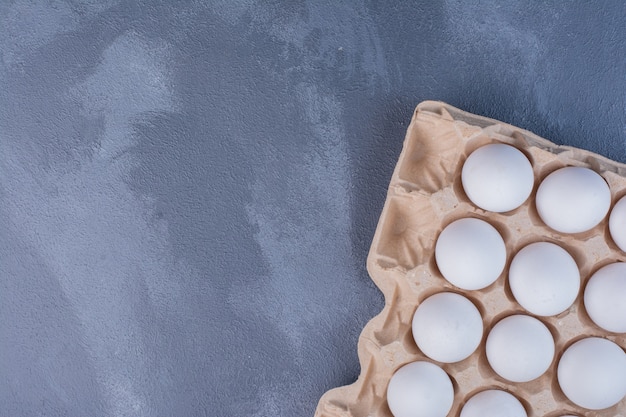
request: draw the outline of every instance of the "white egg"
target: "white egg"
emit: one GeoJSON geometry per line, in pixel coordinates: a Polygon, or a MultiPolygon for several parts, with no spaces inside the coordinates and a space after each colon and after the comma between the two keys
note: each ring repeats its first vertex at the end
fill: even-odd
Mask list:
{"type": "Polygon", "coordinates": [[[577,233],[586,231],[593,228],[602,221],[608,212],[611,202],[611,194],[607,183],[600,175],[591,169],[580,167],[566,167],[557,170],[548,175],[541,183],[537,191],[536,204],[539,216],[550,228],[563,233],[577,233]]]}
{"type": "Polygon", "coordinates": [[[584,294],[584,302],[585,308],[590,317],[596,325],[608,331],[618,333],[626,333],[626,263],[619,262],[607,265],[595,272],[588,282],[584,294]]]}
{"type": "Polygon", "coordinates": [[[487,337],[486,348],[486,354],[489,364],[497,374],[506,379],[515,382],[526,382],[541,376],[549,367],[553,359],[555,350],[554,340],[550,332],[542,322],[532,317],[524,315],[513,315],[503,319],[494,326],[487,337]]]}
{"type": "Polygon", "coordinates": [[[609,219],[609,230],[612,238],[616,244],[621,250],[626,252],[626,196],[620,199],[615,205],[612,210],[609,219]]]}
{"type": "Polygon", "coordinates": [[[620,346],[606,339],[591,337],[579,341],[570,346],[563,354],[558,366],[558,382],[565,395],[576,405],[589,409],[596,410],[608,408],[618,403],[626,394],[626,355],[620,346]]]}
{"type": "Polygon", "coordinates": [[[395,417],[445,417],[449,412],[453,404],[454,392],[452,383],[446,372],[436,365],[422,360],[405,365],[396,371],[390,380],[387,390],[387,399],[390,410],[395,417]]]}
{"type": "Polygon", "coordinates": [[[500,390],[493,389],[480,392],[470,398],[461,410],[460,417],[527,417],[526,410],[518,399],[510,393],[500,390]]]}
{"type": "Polygon", "coordinates": [[[506,262],[506,249],[503,239],[497,230],[487,222],[474,218],[464,218],[451,223],[441,232],[436,243],[435,252],[436,263],[442,275],[452,284],[462,289],[469,290],[477,290],[488,286],[496,280],[503,270],[506,262]]]}
{"type": "Polygon", "coordinates": [[[425,355],[437,361],[449,363],[461,361],[471,355],[477,348],[482,338],[483,332],[483,323],[480,313],[473,303],[463,296],[455,293],[444,292],[430,296],[419,305],[414,315],[412,323],[413,336],[417,345],[425,355]]]}
{"type": "Polygon", "coordinates": [[[504,144],[490,144],[481,147],[471,153],[465,162],[462,169],[462,185],[469,199],[477,206],[485,210],[496,212],[506,212],[521,206],[529,196],[532,191],[534,180],[532,167],[526,156],[520,151],[512,146],[504,144]]]}
{"type": "Polygon", "coordinates": [[[526,246],[517,253],[513,259],[509,271],[509,283],[513,294],[518,303],[528,311],[534,314],[542,316],[549,316],[558,314],[570,307],[577,297],[580,286],[580,274],[576,262],[566,250],[555,244],[547,242],[537,242],[526,246]]]}

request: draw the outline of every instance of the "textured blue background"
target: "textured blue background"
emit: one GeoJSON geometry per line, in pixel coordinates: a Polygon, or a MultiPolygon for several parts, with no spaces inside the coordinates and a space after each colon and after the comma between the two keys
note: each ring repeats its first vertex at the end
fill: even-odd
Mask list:
{"type": "Polygon", "coordinates": [[[226,0],[171,2],[0,0],[0,416],[30,416],[312,416],[319,397],[328,389],[354,381],[359,372],[355,343],[362,328],[384,305],[380,294],[366,274],[365,259],[390,178],[414,105],[425,99],[443,100],[463,109],[518,125],[560,144],[582,147],[626,163],[626,7],[624,2],[445,1],[358,2],[226,0]]]}

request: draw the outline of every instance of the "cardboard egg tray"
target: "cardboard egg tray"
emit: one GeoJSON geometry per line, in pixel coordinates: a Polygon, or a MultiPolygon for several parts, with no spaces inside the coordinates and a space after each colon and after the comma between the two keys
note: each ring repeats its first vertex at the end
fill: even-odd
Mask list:
{"type": "Polygon", "coordinates": [[[426,101],[418,105],[407,132],[402,152],[395,168],[367,261],[368,272],[385,297],[385,306],[381,313],[370,321],[361,333],[358,344],[361,373],[354,384],[328,391],[319,401],[315,417],[392,417],[386,399],[387,386],[394,372],[403,365],[418,360],[427,360],[440,366],[450,375],[455,391],[455,400],[449,416],[458,416],[463,405],[475,393],[490,388],[502,389],[515,395],[525,407],[529,417],[553,417],[564,415],[626,417],[626,398],[611,408],[597,411],[580,408],[566,398],[559,386],[556,375],[558,362],[565,349],[582,338],[596,336],[608,339],[626,349],[626,334],[607,333],[592,322],[583,305],[584,288],[589,277],[601,267],[616,261],[626,261],[626,256],[611,239],[608,228],[608,216],[591,231],[571,235],[561,234],[547,227],[538,216],[534,201],[537,186],[549,173],[566,166],[588,167],[599,173],[609,184],[613,204],[626,193],[626,166],[585,150],[556,145],[529,132],[501,122],[467,113],[441,102],[426,101]],[[524,383],[513,383],[498,376],[487,363],[484,344],[488,332],[501,318],[518,313],[531,315],[516,303],[506,280],[511,259],[524,246],[537,241],[554,242],[566,249],[577,261],[582,281],[578,297],[570,308],[556,317],[537,317],[550,329],[555,341],[555,357],[548,371],[537,379],[524,383]],[[435,242],[442,229],[453,221],[467,216],[485,220],[500,232],[507,246],[507,265],[495,283],[482,290],[470,291],[461,290],[448,283],[439,272],[434,257],[435,242]],[[433,361],[420,352],[412,336],[411,323],[417,305],[431,295],[443,291],[452,291],[466,296],[477,306],[483,317],[484,331],[481,345],[470,357],[460,362],[449,364],[433,361]],[[507,213],[488,212],[474,206],[464,193],[460,177],[464,161],[471,152],[487,143],[505,143],[515,146],[527,156],[533,166],[535,181],[532,196],[519,208],[507,213]]]}

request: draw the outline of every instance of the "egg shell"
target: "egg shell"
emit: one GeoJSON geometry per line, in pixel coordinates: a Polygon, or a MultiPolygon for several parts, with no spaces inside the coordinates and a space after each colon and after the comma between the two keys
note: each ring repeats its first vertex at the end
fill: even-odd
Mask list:
{"type": "Polygon", "coordinates": [[[444,292],[430,296],[419,305],[413,317],[412,326],[413,336],[417,345],[424,354],[434,360],[446,363],[458,362],[470,356],[480,344],[483,333],[483,324],[481,315],[475,305],[464,296],[449,292],[444,292]]]}
{"type": "Polygon", "coordinates": [[[436,365],[425,361],[416,361],[403,366],[395,372],[390,381],[387,390],[387,399],[389,407],[394,417],[445,417],[452,407],[454,396],[454,389],[450,378],[445,371],[436,365]]]}
{"type": "Polygon", "coordinates": [[[508,279],[511,290],[517,302],[530,313],[541,316],[557,315],[570,307],[577,297],[580,287],[580,272],[574,259],[565,249],[553,243],[547,242],[538,242],[527,245],[514,256],[509,269],[508,279]]]}
{"type": "Polygon", "coordinates": [[[626,263],[618,262],[604,266],[594,273],[587,283],[584,294],[584,305],[587,312],[594,323],[603,329],[611,332],[620,333],[626,333],[626,263]]]}
{"type": "Polygon", "coordinates": [[[528,382],[541,376],[549,367],[554,357],[555,347],[554,340],[550,332],[542,322],[532,317],[524,315],[513,315],[503,319],[494,326],[489,333],[486,344],[486,353],[489,364],[497,374],[510,381],[517,382],[528,382]]]}
{"type": "Polygon", "coordinates": [[[497,143],[483,146],[471,153],[463,165],[461,178],[464,190],[470,200],[477,206],[485,210],[496,212],[506,212],[515,209],[523,204],[532,192],[534,181],[533,169],[528,159],[521,151],[510,145],[497,143]]]}
{"type": "Polygon", "coordinates": [[[615,204],[609,217],[609,229],[611,237],[616,244],[622,251],[626,252],[626,196],[624,196],[615,204]]]}
{"type": "Polygon", "coordinates": [[[607,183],[599,174],[588,168],[571,166],[558,169],[547,176],[539,185],[536,195],[536,205],[539,216],[550,228],[563,233],[580,233],[591,229],[601,222],[608,212],[611,202],[611,194],[607,183]]]}
{"type": "Polygon", "coordinates": [[[502,237],[494,227],[485,221],[474,218],[464,218],[451,223],[442,231],[437,240],[435,250],[436,263],[442,275],[452,284],[462,289],[469,290],[477,290],[488,286],[496,280],[504,269],[506,258],[506,249],[502,237]]]}
{"type": "Polygon", "coordinates": [[[618,403],[626,394],[626,355],[620,346],[606,339],[595,337],[589,337],[576,342],[566,349],[561,358],[558,365],[557,376],[560,387],[569,400],[578,406],[593,410],[598,410],[608,408],[618,403]]]}
{"type": "Polygon", "coordinates": [[[460,417],[527,417],[527,413],[520,401],[510,393],[500,390],[492,389],[480,392],[470,398],[461,410],[460,417]]]}

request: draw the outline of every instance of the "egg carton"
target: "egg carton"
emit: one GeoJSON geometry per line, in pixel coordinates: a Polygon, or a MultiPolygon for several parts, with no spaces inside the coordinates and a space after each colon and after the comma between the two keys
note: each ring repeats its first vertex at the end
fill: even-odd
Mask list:
{"type": "Polygon", "coordinates": [[[450,376],[454,389],[454,403],[448,416],[458,416],[462,407],[471,396],[486,389],[500,389],[513,394],[521,401],[530,417],[554,417],[566,414],[593,417],[626,417],[626,398],[611,408],[597,411],[580,408],[566,398],[557,381],[557,364],[565,349],[578,340],[592,336],[608,339],[626,349],[626,334],[608,333],[593,323],[583,306],[583,295],[586,282],[595,271],[610,263],[626,260],[626,254],[620,250],[610,237],[607,218],[587,232],[570,235],[559,233],[544,225],[533,202],[538,185],[550,173],[564,166],[588,167],[599,173],[609,184],[613,203],[626,194],[626,166],[585,150],[556,145],[532,133],[498,121],[468,113],[441,102],[427,101],[418,105],[408,128],[402,152],[394,171],[367,261],[368,273],[385,296],[385,308],[365,326],[357,343],[361,372],[355,383],[326,392],[319,401],[315,417],[392,417],[386,398],[387,386],[394,372],[407,363],[423,360],[437,364],[450,376]],[[500,319],[513,314],[530,314],[516,302],[506,279],[512,257],[522,248],[531,243],[540,241],[553,242],[567,250],[578,264],[582,281],[578,297],[571,307],[557,316],[537,317],[551,330],[555,343],[555,356],[547,372],[531,382],[514,383],[500,377],[488,364],[485,351],[486,334],[500,319]],[[454,221],[468,216],[485,220],[500,232],[506,244],[507,264],[495,283],[481,290],[461,291],[443,278],[437,267],[434,254],[436,239],[444,227],[454,221]],[[458,292],[468,298],[478,307],[483,319],[484,331],[481,345],[469,358],[456,363],[440,363],[430,359],[420,352],[412,336],[411,324],[416,307],[428,297],[442,291],[458,292]],[[533,166],[535,184],[531,196],[521,207],[506,213],[487,212],[473,205],[464,192],[461,182],[461,170],[466,157],[479,147],[491,143],[504,143],[514,146],[525,154],[533,166]]]}

